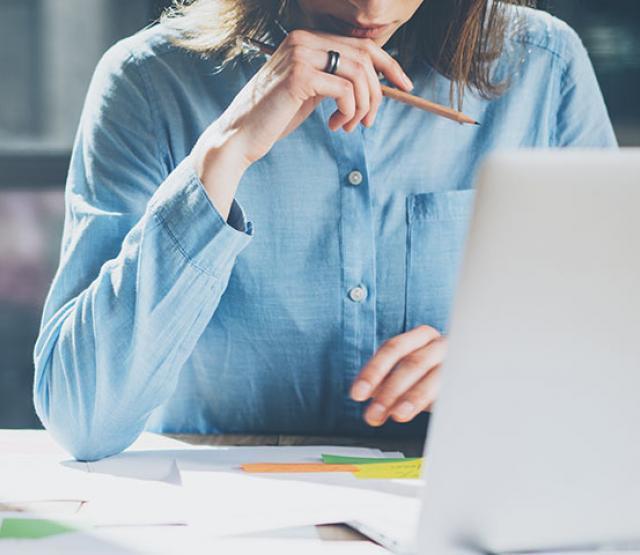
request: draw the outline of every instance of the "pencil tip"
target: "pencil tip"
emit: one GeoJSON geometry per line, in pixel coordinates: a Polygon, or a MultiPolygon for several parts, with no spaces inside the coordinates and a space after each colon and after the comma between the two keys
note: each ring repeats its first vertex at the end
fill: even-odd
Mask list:
{"type": "Polygon", "coordinates": [[[477,126],[481,126],[481,123],[477,121],[476,121],[473,123],[477,126]]]}

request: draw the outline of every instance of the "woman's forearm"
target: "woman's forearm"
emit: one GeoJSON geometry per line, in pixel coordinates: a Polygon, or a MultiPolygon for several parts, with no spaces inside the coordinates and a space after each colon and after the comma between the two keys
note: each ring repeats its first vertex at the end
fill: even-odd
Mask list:
{"type": "Polygon", "coordinates": [[[205,189],[212,203],[224,218],[227,220],[240,180],[251,163],[247,158],[245,143],[240,132],[224,130],[222,119],[213,124],[203,135],[195,146],[191,154],[191,162],[205,189]]]}
{"type": "Polygon", "coordinates": [[[87,219],[85,225],[71,225],[73,240],[64,242],[69,245],[47,301],[41,332],[35,350],[36,381],[35,386],[36,409],[45,426],[78,459],[91,460],[114,454],[127,447],[143,429],[150,413],[169,398],[175,387],[181,369],[213,315],[226,286],[235,257],[249,239],[248,235],[229,226],[212,208],[193,169],[185,162],[158,188],[145,213],[120,244],[117,256],[103,263],[98,274],[82,284],[86,263],[94,254],[96,237],[106,241],[112,231],[113,220],[103,217],[87,219]],[[79,281],[71,292],[68,285],[79,281]]]}

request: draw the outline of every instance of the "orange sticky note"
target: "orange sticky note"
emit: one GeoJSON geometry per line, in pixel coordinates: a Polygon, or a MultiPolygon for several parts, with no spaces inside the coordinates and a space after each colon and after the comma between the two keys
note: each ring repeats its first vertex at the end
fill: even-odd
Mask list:
{"type": "Polygon", "coordinates": [[[356,472],[359,468],[353,465],[333,464],[309,463],[252,463],[240,465],[243,471],[253,473],[313,473],[336,472],[356,472]]]}

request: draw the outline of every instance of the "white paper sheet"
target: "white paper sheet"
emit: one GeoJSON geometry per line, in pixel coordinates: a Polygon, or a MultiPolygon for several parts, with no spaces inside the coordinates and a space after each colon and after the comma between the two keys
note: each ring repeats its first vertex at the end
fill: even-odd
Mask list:
{"type": "Polygon", "coordinates": [[[147,527],[131,529],[109,529],[97,530],[87,533],[68,534],[37,541],[4,541],[1,545],[2,555],[85,555],[131,555],[148,554],[167,555],[171,554],[208,555],[215,554],[228,555],[383,555],[389,552],[371,542],[329,541],[307,539],[241,538],[216,539],[204,532],[186,528],[174,527],[147,527]]]}
{"type": "Polygon", "coordinates": [[[204,527],[217,535],[245,534],[257,531],[314,524],[341,523],[365,516],[372,510],[376,515],[381,511],[404,510],[407,501],[412,502],[417,500],[372,490],[292,480],[286,481],[267,475],[258,475],[224,472],[196,472],[182,471],[183,488],[196,509],[191,524],[204,527]]]}
{"type": "MultiPolygon", "coordinates": [[[[391,456],[376,449],[336,446],[194,447],[159,436],[144,434],[128,452],[94,463],[82,463],[59,459],[67,456],[51,442],[45,432],[0,432],[0,445],[10,448],[12,455],[0,454],[0,502],[25,503],[24,510],[36,510],[33,516],[54,519],[76,519],[78,523],[111,527],[156,525],[148,531],[149,537],[180,535],[185,531],[156,531],[157,525],[188,525],[188,531],[210,539],[287,528],[348,520],[374,504],[389,504],[395,497],[371,490],[350,475],[251,475],[240,470],[240,464],[255,462],[318,462],[323,453],[371,457],[391,456]],[[52,502],[41,512],[37,512],[38,502],[52,502]],[[81,508],[75,513],[72,506],[81,508]]],[[[119,528],[102,528],[90,534],[78,534],[46,540],[46,544],[60,542],[69,553],[74,550],[66,541],[77,542],[83,552],[99,552],[103,543],[109,549],[115,538],[127,534],[119,528]]],[[[22,545],[39,544],[42,540],[32,540],[22,545]]],[[[2,554],[9,544],[3,539],[2,554]]]]}
{"type": "Polygon", "coordinates": [[[152,449],[128,450],[118,455],[90,463],[80,463],[76,461],[66,461],[62,464],[71,468],[97,473],[148,480],[167,481],[167,477],[174,474],[173,467],[175,463],[181,471],[240,471],[240,465],[245,463],[262,462],[274,463],[283,462],[320,462],[320,458],[323,453],[329,453],[348,456],[379,457],[383,455],[382,450],[366,448],[335,446],[201,446],[195,447],[182,445],[177,449],[152,449]]]}
{"type": "MultiPolygon", "coordinates": [[[[62,468],[52,469],[33,466],[26,466],[23,473],[14,473],[9,480],[0,486],[0,503],[10,510],[29,510],[47,518],[79,518],[97,524],[186,524],[189,520],[191,505],[182,487],[164,483],[143,481],[102,475],[93,475],[62,468]],[[65,507],[64,501],[80,508],[75,512],[65,507]],[[59,511],[55,510],[56,505],[48,506],[46,501],[56,500],[59,511]],[[44,510],[38,513],[38,501],[44,510]]],[[[7,477],[5,466],[0,465],[0,473],[7,477]]]]}
{"type": "MultiPolygon", "coordinates": [[[[62,447],[58,445],[48,432],[44,430],[0,430],[0,457],[24,455],[52,458],[56,460],[63,460],[69,458],[69,454],[62,447]]],[[[185,447],[185,443],[159,434],[144,432],[139,437],[127,451],[180,448],[185,447]]]]}

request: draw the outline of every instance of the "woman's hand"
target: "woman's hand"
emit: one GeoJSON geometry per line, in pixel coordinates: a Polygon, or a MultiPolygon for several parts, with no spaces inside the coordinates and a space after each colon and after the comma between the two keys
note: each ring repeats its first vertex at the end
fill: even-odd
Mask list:
{"type": "Polygon", "coordinates": [[[335,98],[337,109],[329,120],[329,129],[336,130],[341,127],[350,132],[361,122],[368,127],[373,124],[382,99],[381,87],[377,73],[382,72],[388,80],[404,90],[411,90],[412,84],[397,61],[372,40],[348,37],[309,30],[293,30],[285,39],[271,57],[244,87],[225,111],[203,134],[194,148],[192,156],[196,170],[215,204],[230,205],[240,177],[247,167],[267,154],[274,144],[297,128],[313,111],[324,97],[335,98]],[[334,75],[325,72],[329,50],[341,52],[338,72],[334,75]],[[233,172],[235,187],[231,186],[220,166],[241,168],[233,172]]]}
{"type": "Polygon", "coordinates": [[[363,368],[352,386],[351,397],[357,401],[364,401],[373,398],[365,413],[365,420],[372,426],[382,426],[390,416],[397,422],[409,422],[422,411],[429,411],[436,399],[439,387],[440,368],[446,353],[447,341],[438,331],[429,326],[424,325],[392,338],[384,343],[376,353],[363,368]]]}
{"type": "Polygon", "coordinates": [[[324,97],[334,97],[338,108],[329,121],[330,129],[335,130],[342,126],[347,131],[351,131],[361,122],[368,126],[373,125],[382,97],[381,86],[376,72],[381,72],[399,87],[406,90],[411,89],[411,82],[397,62],[372,40],[347,37],[309,30],[293,30],[285,39],[267,62],[242,90],[225,113],[224,118],[229,126],[240,129],[246,141],[246,155],[249,162],[254,162],[264,156],[276,142],[296,129],[310,114],[324,97]],[[336,75],[325,73],[329,50],[340,51],[339,67],[336,75]]]}

